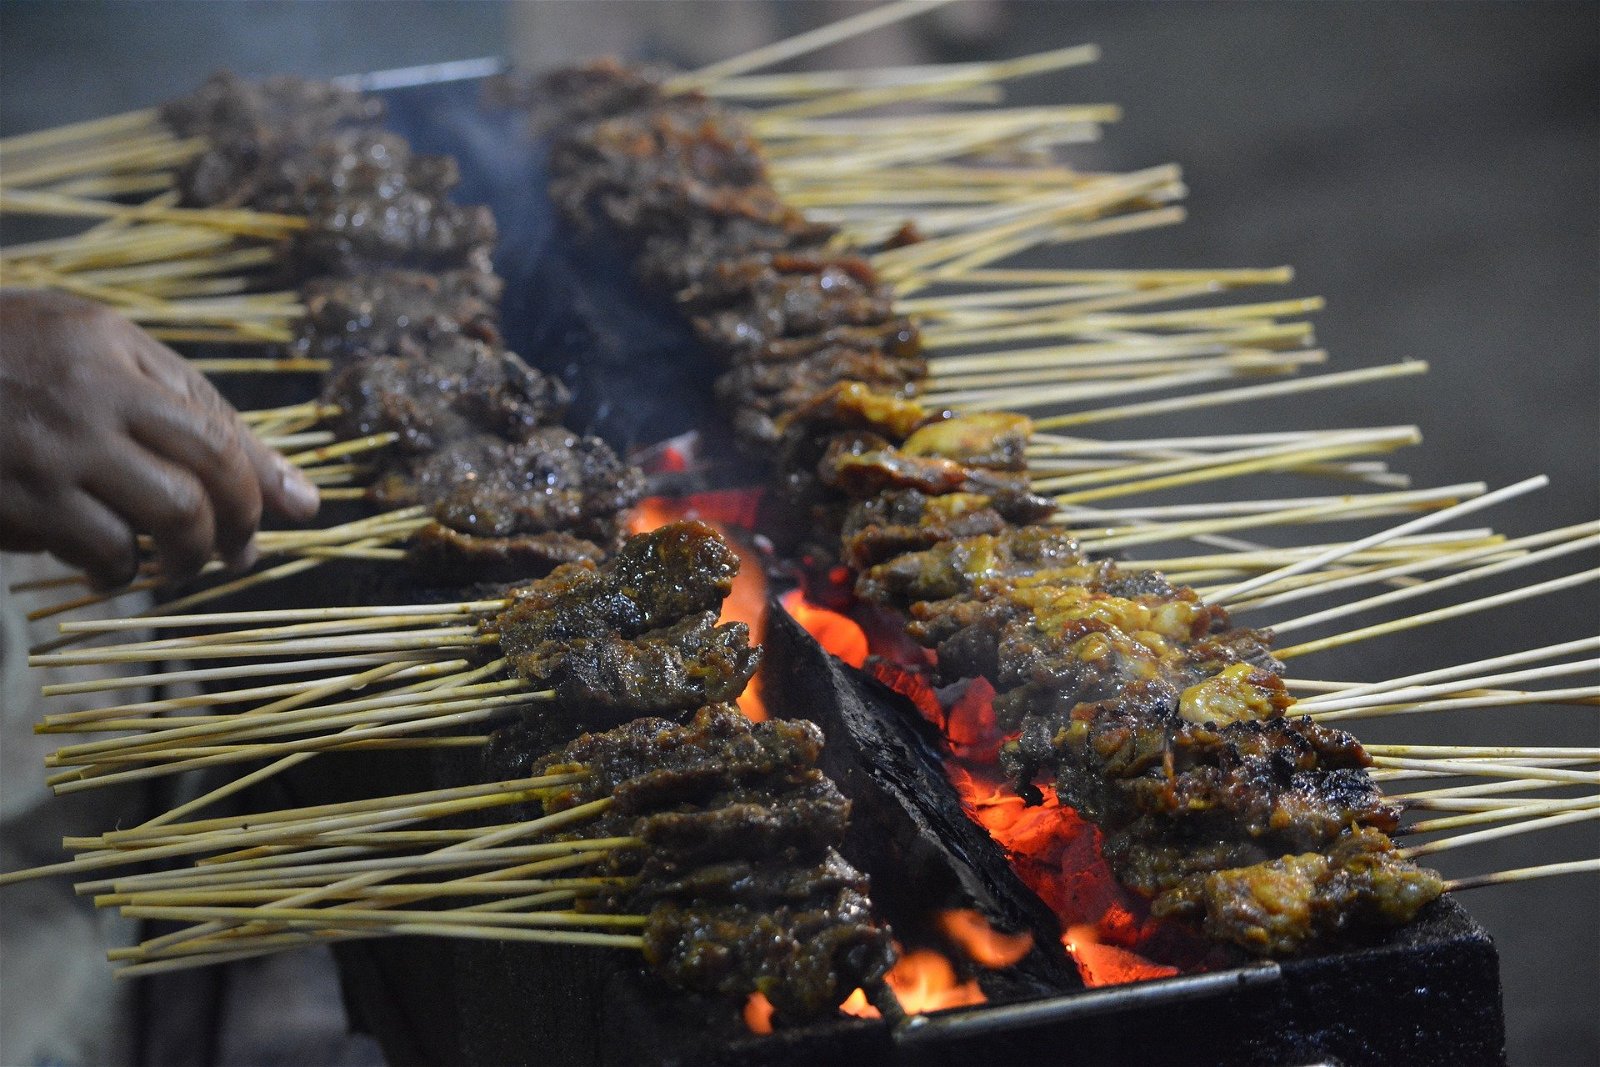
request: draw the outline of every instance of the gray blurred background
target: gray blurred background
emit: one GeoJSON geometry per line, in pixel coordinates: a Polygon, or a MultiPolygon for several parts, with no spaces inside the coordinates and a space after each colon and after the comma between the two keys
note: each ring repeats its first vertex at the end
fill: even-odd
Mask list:
{"type": "MultiPolygon", "coordinates": [[[[1184,226],[1073,246],[1049,260],[1056,265],[1166,267],[1295,265],[1299,278],[1282,295],[1325,295],[1330,307],[1315,318],[1336,370],[1421,357],[1433,373],[1379,388],[1322,394],[1279,409],[1225,408],[1209,416],[1115,424],[1107,436],[1418,422],[1427,442],[1393,460],[1422,486],[1478,479],[1497,485],[1545,471],[1555,486],[1490,514],[1487,521],[1515,536],[1600,515],[1600,7],[1586,3],[999,3],[975,0],[917,24],[860,40],[813,66],[1001,57],[1086,41],[1104,47],[1100,64],[1016,84],[1015,101],[1117,102],[1127,118],[1071,157],[1082,166],[1124,170],[1172,161],[1186,170],[1191,218],[1184,226]]],[[[285,72],[325,76],[506,52],[536,67],[604,51],[697,64],[830,20],[855,9],[849,3],[552,0],[534,3],[0,2],[0,133],[8,134],[158,102],[188,90],[218,66],[254,76],[285,72]]],[[[1464,903],[1495,934],[1501,953],[1514,1064],[1600,1063],[1600,891],[1589,877],[1474,892],[1464,903]]],[[[1591,588],[1295,664],[1297,672],[1320,678],[1379,678],[1596,632],[1600,602],[1591,588]]],[[[1413,726],[1360,729],[1364,739],[1597,745],[1600,731],[1593,708],[1466,713],[1413,726]]],[[[1454,876],[1600,852],[1600,833],[1581,827],[1441,856],[1439,867],[1454,876]]],[[[1254,496],[1329,491],[1280,480],[1254,496]]],[[[1,996],[27,979],[0,971],[1,996]]],[[[1572,561],[1519,582],[1578,569],[1572,561]]]]}

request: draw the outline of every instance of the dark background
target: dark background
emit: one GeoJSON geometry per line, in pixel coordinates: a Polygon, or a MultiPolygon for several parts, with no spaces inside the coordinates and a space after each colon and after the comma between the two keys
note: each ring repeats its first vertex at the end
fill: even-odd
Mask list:
{"type": "MultiPolygon", "coordinates": [[[[1071,157],[1082,166],[1124,170],[1173,161],[1185,167],[1191,219],[1180,227],[1072,246],[1051,260],[1061,265],[1175,267],[1295,265],[1299,278],[1281,294],[1327,296],[1318,331],[1338,370],[1421,357],[1434,366],[1426,378],[1316,396],[1281,408],[1227,408],[1210,415],[1105,426],[1105,436],[1417,422],[1427,442],[1393,460],[1422,486],[1480,479],[1496,486],[1544,471],[1554,487],[1490,513],[1484,520],[1515,536],[1600,515],[1600,63],[1600,9],[1587,3],[979,3],[857,43],[839,63],[997,57],[1088,41],[1104,47],[1100,64],[1017,84],[1016,102],[1119,102],[1127,118],[1071,157]]],[[[147,105],[186,91],[218,66],[254,76],[285,72],[324,76],[513,51],[538,64],[607,50],[701,63],[851,11],[842,3],[570,3],[0,3],[0,134],[147,105]]],[[[1592,877],[1473,892],[1466,905],[1498,937],[1514,1064],[1600,1063],[1600,897],[1592,877]]],[[[1594,633],[1600,606],[1591,588],[1302,662],[1305,677],[1374,679],[1594,633]]],[[[1600,744],[1594,709],[1482,711],[1358,732],[1367,740],[1600,744]]],[[[1439,866],[1451,876],[1600,853],[1600,836],[1588,825],[1441,856],[1439,866]]],[[[1330,491],[1281,481],[1244,496],[1330,491]]],[[[1545,572],[1518,572],[1519,583],[1577,569],[1572,560],[1545,572]]]]}

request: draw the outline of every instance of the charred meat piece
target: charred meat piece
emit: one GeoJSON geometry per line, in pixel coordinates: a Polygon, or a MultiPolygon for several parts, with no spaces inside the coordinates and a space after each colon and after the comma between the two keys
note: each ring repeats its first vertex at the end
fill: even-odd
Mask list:
{"type": "Polygon", "coordinates": [[[749,646],[749,626],[738,622],[716,627],[714,613],[708,612],[686,618],[669,627],[627,639],[614,634],[574,640],[549,677],[534,680],[539,684],[553,686],[562,709],[589,721],[648,713],[657,714],[689,711],[711,703],[734,700],[744,689],[759,662],[760,650],[749,646]]]}
{"type": "Polygon", "coordinates": [[[887,931],[873,923],[867,898],[853,889],[842,889],[824,905],[808,908],[761,909],[740,905],[686,907],[665,903],[652,910],[645,932],[645,960],[668,984],[681,989],[742,997],[761,991],[775,1005],[775,1025],[831,1015],[852,989],[879,982],[894,958],[887,931]]]}
{"type": "Polygon", "coordinates": [[[1014,580],[1044,572],[1085,566],[1088,562],[1074,539],[1062,531],[1042,527],[1022,527],[999,533],[947,541],[925,551],[908,554],[870,569],[858,582],[858,592],[863,598],[899,608],[920,601],[944,600],[971,592],[980,582],[1014,580]]]}
{"type": "Polygon", "coordinates": [[[1026,474],[996,471],[935,457],[911,457],[886,443],[868,438],[840,436],[834,439],[818,465],[818,478],[822,484],[857,499],[867,498],[889,489],[914,489],[932,495],[956,492],[1021,495],[1030,492],[1026,474]]]}
{"type": "Polygon", "coordinates": [[[383,476],[372,488],[373,497],[387,506],[429,505],[437,522],[459,532],[485,538],[560,532],[606,544],[615,537],[621,512],[635,503],[643,490],[642,473],[624,463],[598,438],[582,437],[561,427],[542,427],[513,442],[482,433],[456,440],[383,476]]]}
{"type": "Polygon", "coordinates": [[[275,176],[290,170],[316,146],[344,127],[369,127],[382,117],[382,101],[326,83],[285,76],[252,83],[224,71],[212,76],[197,91],[161,107],[161,118],[177,136],[205,138],[207,149],[179,169],[176,182],[184,205],[206,207],[252,207],[262,210],[284,210],[281,201],[264,195],[275,176]]]}
{"type": "Polygon", "coordinates": [[[1014,730],[1029,716],[1048,716],[1070,712],[1076,704],[1107,700],[1135,683],[1161,680],[1179,691],[1179,714],[1187,720],[1202,725],[1276,716],[1292,704],[1261,633],[1244,627],[1181,644],[1173,644],[1148,631],[1137,638],[1115,627],[1089,622],[1058,629],[1041,629],[1033,617],[1022,617],[1004,626],[996,650],[997,685],[1002,691],[993,703],[1000,722],[1014,730]]]}
{"type": "Polygon", "coordinates": [[[753,257],[715,267],[709,276],[680,294],[679,302],[688,312],[698,337],[727,359],[758,352],[773,338],[807,336],[836,328],[880,325],[893,318],[890,292],[878,282],[866,262],[853,258],[828,260],[785,254],[753,257]]]}
{"type": "Polygon", "coordinates": [[[434,190],[439,178],[432,167],[401,173],[364,162],[351,168],[342,186],[321,185],[308,192],[306,214],[311,225],[295,237],[290,256],[301,276],[361,274],[384,266],[436,271],[462,269],[488,271],[497,233],[492,213],[487,207],[455,205],[434,190]]]}
{"type": "Polygon", "coordinates": [[[759,348],[741,353],[736,360],[737,366],[786,364],[806,360],[824,352],[877,354],[897,362],[925,367],[919,333],[910,319],[900,317],[868,326],[840,326],[824,331],[796,337],[773,338],[759,348]]]}
{"type": "Polygon", "coordinates": [[[657,857],[669,857],[676,870],[734,859],[764,859],[773,865],[809,861],[823,854],[829,846],[843,839],[851,806],[830,781],[820,776],[807,787],[719,804],[713,803],[698,811],[656,813],[641,818],[634,825],[633,833],[645,841],[644,852],[657,857]]]}
{"type": "Polygon", "coordinates": [[[575,565],[560,568],[546,578],[512,591],[512,603],[491,625],[500,635],[502,649],[522,676],[533,678],[549,677],[573,640],[602,638],[614,635],[629,638],[672,625],[687,616],[718,610],[738,570],[738,558],[712,528],[700,522],[678,522],[627,539],[619,553],[598,568],[575,565]]]}
{"type": "Polygon", "coordinates": [[[609,796],[613,804],[582,836],[638,838],[639,846],[621,849],[609,858],[610,870],[624,879],[581,905],[599,911],[647,912],[644,958],[654,972],[675,989],[743,998],[760,991],[774,1002],[778,1023],[795,1023],[832,1014],[852,989],[879,983],[893,958],[888,930],[872,921],[866,879],[834,852],[845,834],[850,804],[816,767],[822,748],[822,733],[810,722],[771,720],[755,724],[727,705],[702,708],[687,726],[660,719],[639,719],[602,733],[587,734],[528,764],[507,755],[504,742],[491,746],[497,765],[540,774],[581,766],[589,773],[580,783],[548,791],[541,807],[551,813],[609,796]]]}
{"type": "Polygon", "coordinates": [[[776,419],[786,412],[799,408],[840,382],[861,382],[888,393],[911,397],[926,374],[926,363],[919,359],[896,359],[873,351],[825,348],[810,356],[788,363],[744,362],[720,376],[715,385],[716,394],[729,410],[753,410],[767,416],[763,441],[776,442],[780,436],[776,419]]]}
{"type": "Polygon", "coordinates": [[[1240,866],[1288,853],[1325,849],[1353,824],[1390,831],[1398,824],[1398,809],[1386,803],[1364,769],[1371,761],[1352,736],[1300,718],[1277,717],[1236,721],[1220,727],[1194,725],[1180,717],[1176,687],[1157,681],[1132,683],[1108,701],[1078,704],[1068,715],[1029,717],[1018,740],[1003,751],[1004,762],[1025,789],[1037,767],[1052,768],[1060,798],[1097,823],[1106,835],[1106,855],[1126,883],[1153,897],[1221,861],[1223,867],[1240,866]]]}
{"type": "Polygon", "coordinates": [[[491,78],[484,88],[487,103],[504,108],[532,109],[536,119],[536,128],[589,121],[644,108],[662,98],[661,76],[653,72],[624,64],[613,58],[607,57],[544,74],[531,75],[514,72],[491,78]]]}
{"type": "Polygon", "coordinates": [[[645,862],[640,872],[637,887],[615,901],[616,910],[635,910],[641,905],[646,908],[663,899],[686,904],[696,902],[714,904],[741,903],[748,905],[793,904],[825,900],[844,888],[866,893],[869,880],[830,847],[821,862],[812,866],[777,866],[760,858],[728,860],[704,865],[679,872],[663,871],[654,856],[645,862]]]}
{"type": "Polygon", "coordinates": [[[1016,472],[1027,470],[1025,449],[1032,432],[1032,421],[1025,416],[1002,412],[986,412],[959,416],[926,424],[900,444],[900,451],[910,456],[943,458],[970,466],[1016,472]]]}
{"type": "MultiPolygon", "coordinates": [[[[1283,956],[1363,930],[1391,927],[1410,922],[1423,907],[1441,895],[1446,887],[1437,873],[1404,860],[1385,834],[1371,828],[1356,828],[1343,835],[1326,853],[1303,853],[1246,867],[1217,871],[1205,877],[1195,904],[1203,908],[1205,931],[1212,937],[1234,943],[1257,955],[1283,956]]],[[[1190,900],[1163,902],[1168,912],[1185,909],[1190,900]]]]}
{"type": "MultiPolygon", "coordinates": [[[[859,382],[844,382],[831,388],[802,407],[788,413],[777,423],[787,438],[792,434],[798,440],[785,443],[791,453],[800,443],[823,442],[825,450],[833,431],[864,431],[891,443],[904,440],[929,418],[929,412],[915,400],[878,392],[859,382]]],[[[785,466],[793,466],[786,458],[785,466]]]]}
{"type": "Polygon", "coordinates": [[[439,332],[415,355],[382,355],[356,361],[335,376],[324,390],[323,401],[341,408],[331,425],[341,437],[351,438],[392,431],[400,435],[394,448],[408,454],[433,454],[450,444],[486,433],[510,442],[527,441],[537,428],[557,420],[570,397],[564,385],[533,370],[516,355],[449,330],[439,332]]]}
{"type": "Polygon", "coordinates": [[[374,123],[384,114],[381,100],[327,82],[282,75],[255,82],[223,70],[210,76],[197,91],[161,105],[161,120],[179,136],[218,140],[249,135],[259,130],[294,126],[316,136],[344,125],[374,123]]]}
{"type": "Polygon", "coordinates": [[[814,781],[820,774],[815,768],[822,750],[822,734],[814,724],[799,720],[770,720],[755,724],[731,705],[714,705],[701,709],[687,725],[660,718],[640,718],[602,733],[588,733],[533,763],[529,774],[553,773],[553,768],[577,764],[589,768],[590,779],[554,797],[548,806],[554,811],[603,796],[614,797],[617,818],[625,819],[686,804],[702,804],[748,783],[771,789],[814,781]]]}
{"type": "Polygon", "coordinates": [[[551,152],[551,196],[573,221],[582,223],[589,214],[598,214],[623,231],[635,230],[648,202],[665,194],[682,205],[709,200],[717,190],[765,185],[765,167],[759,145],[743,124],[699,96],[666,97],[647,110],[622,113],[580,124],[559,133],[551,152]]]}
{"type": "Polygon", "coordinates": [[[633,273],[648,286],[674,293],[699,281],[730,256],[817,250],[836,234],[832,227],[810,221],[765,188],[716,190],[708,195],[700,189],[692,200],[679,187],[662,186],[652,190],[653,197],[613,201],[609,214],[649,219],[649,224],[628,227],[638,248],[633,273]]]}
{"type": "Polygon", "coordinates": [[[433,274],[396,270],[386,270],[350,278],[315,278],[301,288],[306,311],[291,348],[295,356],[331,359],[338,365],[367,356],[393,355],[410,356],[425,352],[439,334],[457,332],[491,345],[498,345],[498,305],[503,285],[496,275],[472,271],[452,271],[433,274]]]}
{"type": "Polygon", "coordinates": [[[600,542],[557,531],[501,537],[478,537],[432,522],[412,535],[407,546],[407,563],[414,573],[432,585],[462,585],[478,582],[521,581],[546,575],[560,565],[602,561],[620,542],[620,535],[600,542]]]}
{"type": "Polygon", "coordinates": [[[948,542],[980,536],[1004,534],[1013,525],[1029,525],[1055,512],[1054,503],[1030,493],[994,495],[959,493],[931,496],[916,489],[888,490],[871,499],[850,504],[841,529],[845,561],[856,573],[864,573],[883,563],[948,542]]]}

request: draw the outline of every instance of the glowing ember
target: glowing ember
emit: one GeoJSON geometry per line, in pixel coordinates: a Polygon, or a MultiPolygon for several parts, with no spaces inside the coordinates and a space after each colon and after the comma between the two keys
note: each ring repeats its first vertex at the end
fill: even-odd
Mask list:
{"type": "Polygon", "coordinates": [[[1178,968],[1152,962],[1132,951],[1099,941],[1097,928],[1090,923],[1071,926],[1061,940],[1077,965],[1086,986],[1113,985],[1173,976],[1179,973],[1178,968]]]}
{"type": "Polygon", "coordinates": [[[828,651],[853,667],[859,668],[865,663],[868,652],[868,639],[861,627],[847,616],[815,605],[806,600],[798,589],[782,595],[781,601],[787,612],[828,651]]]}
{"type": "Polygon", "coordinates": [[[1075,935],[1065,940],[1087,985],[1106,985],[1176,974],[1175,968],[1146,959],[1137,950],[1160,940],[1165,950],[1198,956],[1171,928],[1149,917],[1144,903],[1119,885],[1102,856],[1099,831],[1059,802],[1050,786],[1041,787],[1044,803],[1030,807],[999,774],[998,749],[1010,738],[999,729],[993,709],[994,688],[984,679],[976,679],[941,701],[920,672],[912,667],[876,668],[873,674],[912,700],[925,718],[939,728],[950,750],[944,769],[968,813],[1004,849],[1015,872],[1075,935]]]}
{"type": "Polygon", "coordinates": [[[764,1035],[774,1032],[771,1021],[775,1006],[760,992],[752,992],[749,996],[743,1011],[743,1016],[747,1027],[752,1033],[764,1035]]]}
{"type": "Polygon", "coordinates": [[[1023,958],[1033,946],[1033,935],[1026,931],[1014,934],[1008,934],[995,931],[980,913],[971,909],[954,909],[941,912],[938,922],[940,929],[964,950],[973,961],[991,969],[999,969],[1011,966],[1023,958]]]}
{"type": "Polygon", "coordinates": [[[929,950],[916,950],[901,956],[887,976],[886,981],[904,1010],[913,1014],[984,1003],[986,999],[975,979],[960,983],[950,961],[940,953],[929,950]]]}

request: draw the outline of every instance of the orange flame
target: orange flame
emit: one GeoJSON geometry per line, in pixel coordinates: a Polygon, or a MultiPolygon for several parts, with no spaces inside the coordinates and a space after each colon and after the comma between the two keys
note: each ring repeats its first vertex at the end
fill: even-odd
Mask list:
{"type": "Polygon", "coordinates": [[[775,1008],[761,992],[752,992],[747,999],[743,1012],[744,1021],[751,1032],[762,1036],[773,1033],[772,1018],[775,1008]]]}
{"type": "Polygon", "coordinates": [[[1012,966],[1026,955],[1033,945],[1033,935],[1027,931],[1011,934],[995,931],[981,913],[971,909],[954,909],[941,912],[938,919],[939,928],[966,952],[973,961],[989,969],[1000,969],[1012,966]]]}
{"type": "Polygon", "coordinates": [[[872,1019],[881,1018],[881,1014],[877,1008],[870,1003],[864,990],[858,987],[851,994],[840,1006],[840,1011],[853,1017],[872,1019]]]}
{"type": "Polygon", "coordinates": [[[806,600],[798,588],[781,596],[781,603],[791,616],[827,650],[851,666],[859,668],[864,664],[868,654],[868,639],[862,628],[847,616],[815,605],[806,600]]]}
{"type": "Polygon", "coordinates": [[[911,952],[901,956],[885,978],[905,1012],[913,1014],[984,1003],[986,999],[975,978],[964,983],[958,981],[954,967],[946,957],[935,951],[923,949],[911,952]]]}

